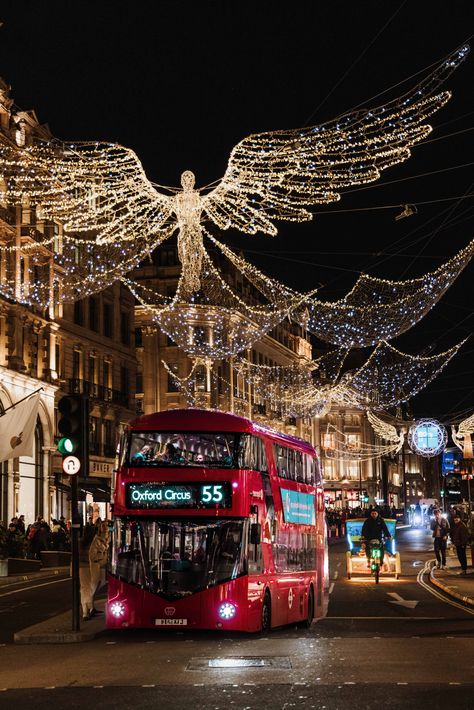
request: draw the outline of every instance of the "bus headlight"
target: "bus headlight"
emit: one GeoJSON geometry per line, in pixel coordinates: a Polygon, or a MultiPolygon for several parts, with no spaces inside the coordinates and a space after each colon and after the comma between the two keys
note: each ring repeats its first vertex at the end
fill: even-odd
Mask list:
{"type": "Polygon", "coordinates": [[[109,605],[109,609],[111,614],[116,618],[120,618],[124,616],[126,611],[125,605],[121,602],[119,601],[115,601],[109,605]]]}
{"type": "Polygon", "coordinates": [[[218,612],[219,615],[222,619],[227,620],[232,619],[236,613],[236,609],[235,605],[229,602],[225,602],[220,605],[218,612]]]}

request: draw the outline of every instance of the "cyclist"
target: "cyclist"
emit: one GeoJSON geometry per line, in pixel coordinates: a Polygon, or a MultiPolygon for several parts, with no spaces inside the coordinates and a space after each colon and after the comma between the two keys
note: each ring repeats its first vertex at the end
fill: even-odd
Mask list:
{"type": "Polygon", "coordinates": [[[376,509],[372,509],[362,528],[361,535],[361,541],[365,541],[367,560],[367,566],[370,567],[371,552],[370,545],[370,541],[376,539],[381,542],[381,555],[380,564],[382,567],[384,556],[384,547],[383,543],[384,539],[391,539],[391,536],[387,526],[384,520],[376,509]]]}

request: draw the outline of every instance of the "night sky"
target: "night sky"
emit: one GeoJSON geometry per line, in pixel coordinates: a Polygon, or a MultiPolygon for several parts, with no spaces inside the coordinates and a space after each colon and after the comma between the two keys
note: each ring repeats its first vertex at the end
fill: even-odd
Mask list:
{"type": "MultiPolygon", "coordinates": [[[[412,87],[425,74],[413,75],[440,61],[474,33],[473,2],[320,2],[295,0],[291,3],[163,0],[126,2],[104,0],[73,2],[27,0],[1,3],[0,74],[11,86],[17,106],[35,110],[40,122],[48,123],[55,136],[66,140],[113,140],[133,149],[141,160],[150,179],[160,184],[178,186],[182,170],[193,169],[199,187],[223,176],[231,148],[249,133],[319,124],[360,104],[376,106],[412,87]],[[407,80],[380,98],[371,98],[407,80]]],[[[303,291],[321,284],[320,299],[339,300],[351,288],[360,272],[393,279],[413,278],[435,269],[474,237],[473,106],[474,50],[443,87],[454,91],[452,100],[430,120],[435,129],[427,141],[414,148],[411,160],[384,172],[381,181],[346,193],[338,204],[318,208],[313,222],[294,225],[280,221],[278,237],[248,236],[229,231],[220,237],[268,273],[303,291]],[[403,204],[430,200],[409,218],[394,221],[403,204]]],[[[471,263],[433,311],[411,331],[392,343],[409,353],[429,355],[445,350],[473,331],[473,267],[471,263]]],[[[435,416],[446,422],[474,410],[474,341],[470,340],[437,380],[411,402],[415,416],[435,416]]]]}

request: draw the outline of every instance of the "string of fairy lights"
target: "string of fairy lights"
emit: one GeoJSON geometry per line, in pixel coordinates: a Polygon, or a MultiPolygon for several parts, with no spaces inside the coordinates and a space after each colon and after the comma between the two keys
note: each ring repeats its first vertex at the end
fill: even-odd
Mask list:
{"type": "MultiPolygon", "coordinates": [[[[464,60],[470,48],[465,44],[450,55],[434,72],[403,96],[372,109],[357,109],[319,126],[265,132],[246,137],[232,149],[223,178],[207,188],[196,189],[194,173],[186,171],[181,174],[181,188],[164,188],[149,181],[136,153],[120,145],[100,142],[61,142],[49,136],[23,136],[21,142],[0,131],[0,204],[22,224],[20,230],[7,228],[0,241],[3,266],[0,275],[0,295],[18,302],[42,308],[87,297],[119,281],[127,285],[139,304],[137,311],[172,339],[191,360],[191,370],[182,378],[165,362],[163,366],[189,404],[208,407],[207,389],[211,380],[233,392],[236,379],[239,405],[246,412],[254,401],[261,406],[260,419],[323,417],[333,407],[352,407],[365,410],[375,435],[387,443],[362,445],[356,452],[359,461],[399,451],[404,436],[373,413],[410,399],[443,370],[463,343],[430,358],[404,354],[387,342],[412,327],[435,305],[474,255],[474,240],[437,270],[408,281],[389,281],[362,274],[350,292],[340,301],[328,302],[315,298],[316,290],[303,294],[268,276],[223,244],[205,227],[209,222],[223,232],[233,227],[247,234],[277,235],[276,221],[311,221],[311,206],[339,201],[343,189],[376,181],[385,169],[409,159],[411,149],[433,130],[426,121],[449,101],[450,91],[438,91],[441,84],[464,60]],[[261,364],[244,355],[282,322],[290,320],[302,337],[307,331],[332,347],[316,360],[301,354],[295,364],[261,364]],[[174,297],[165,296],[141,277],[139,265],[172,235],[176,235],[181,272],[174,297]],[[342,372],[349,349],[376,346],[373,352],[359,369],[342,372]],[[228,359],[228,376],[215,363],[228,359]],[[205,248],[210,241],[218,257],[205,248]]],[[[355,453],[353,445],[330,423],[336,444],[330,455],[346,460],[355,453]]],[[[456,432],[464,441],[473,425],[468,418],[456,432]]]]}
{"type": "MultiPolygon", "coordinates": [[[[232,227],[249,234],[277,234],[276,221],[306,221],[312,219],[310,206],[338,201],[344,188],[373,182],[379,178],[382,171],[409,158],[411,148],[432,132],[427,119],[445,105],[451,95],[448,91],[437,92],[440,85],[466,58],[470,47],[464,44],[443,61],[427,78],[401,97],[372,109],[357,109],[319,126],[265,132],[248,136],[233,148],[223,177],[208,193],[195,189],[195,175],[189,170],[181,175],[181,190],[164,193],[148,180],[140,161],[133,151],[116,144],[97,142],[61,142],[57,140],[31,137],[16,143],[3,135],[0,141],[0,203],[40,205],[44,220],[63,224],[65,240],[94,242],[94,249],[111,244],[121,253],[85,252],[84,257],[94,257],[101,284],[105,283],[107,273],[116,278],[121,263],[137,257],[136,244],[148,243],[150,249],[177,232],[178,252],[183,267],[182,292],[189,294],[199,291],[204,258],[202,223],[208,220],[224,231],[232,227]]],[[[63,300],[77,298],[81,287],[70,261],[63,257],[58,292],[63,300]],[[60,287],[72,279],[75,283],[74,289],[60,287]]],[[[89,281],[84,287],[83,296],[90,293],[91,285],[89,281]]],[[[48,241],[39,236],[39,246],[48,241]]]]}

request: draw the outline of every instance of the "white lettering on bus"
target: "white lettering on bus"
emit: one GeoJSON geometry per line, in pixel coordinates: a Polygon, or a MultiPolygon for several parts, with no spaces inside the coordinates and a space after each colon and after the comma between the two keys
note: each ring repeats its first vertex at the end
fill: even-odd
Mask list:
{"type": "Polygon", "coordinates": [[[159,502],[164,500],[169,501],[187,501],[191,500],[191,491],[177,491],[170,489],[160,489],[155,491],[147,489],[143,491],[137,490],[132,490],[131,498],[133,502],[152,502],[157,501],[159,502]]]}

